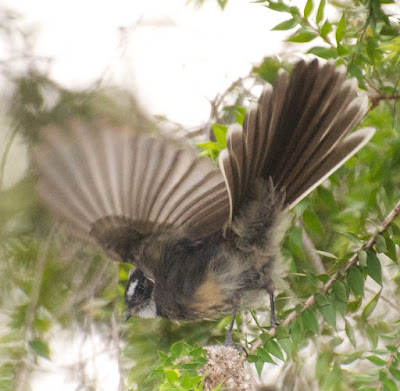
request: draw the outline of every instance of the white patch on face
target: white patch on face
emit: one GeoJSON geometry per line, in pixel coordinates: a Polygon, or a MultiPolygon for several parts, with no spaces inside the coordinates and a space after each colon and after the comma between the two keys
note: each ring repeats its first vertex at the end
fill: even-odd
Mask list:
{"type": "Polygon", "coordinates": [[[138,283],[138,280],[136,280],[131,283],[130,284],[128,289],[127,294],[128,297],[132,297],[135,291],[136,287],[138,283]]]}
{"type": "Polygon", "coordinates": [[[152,300],[149,304],[142,308],[138,311],[137,310],[136,315],[140,316],[142,318],[156,318],[156,306],[154,301],[152,300]]]}

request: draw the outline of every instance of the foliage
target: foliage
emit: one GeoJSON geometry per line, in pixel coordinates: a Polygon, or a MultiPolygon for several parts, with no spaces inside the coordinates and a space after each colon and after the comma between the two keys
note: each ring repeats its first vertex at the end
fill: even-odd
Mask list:
{"type": "MultiPolygon", "coordinates": [[[[293,210],[293,223],[284,240],[282,251],[289,264],[288,286],[280,291],[276,302],[280,326],[272,333],[263,311],[242,314],[237,317],[236,340],[246,346],[249,352],[248,360],[254,364],[259,373],[268,365],[280,365],[284,370],[279,381],[296,389],[347,390],[397,390],[400,383],[399,324],[399,264],[400,224],[390,213],[400,199],[400,182],[399,57],[399,23],[386,8],[390,1],[369,0],[333,2],[308,0],[303,9],[283,0],[258,0],[258,6],[286,15],[287,19],[275,26],[274,30],[287,31],[286,52],[279,57],[266,58],[253,68],[247,78],[236,83],[212,102],[214,140],[199,144],[202,153],[216,160],[225,143],[227,127],[232,120],[242,124],[247,104],[244,95],[254,99],[253,88],[274,80],[279,69],[292,67],[290,52],[303,52],[344,65],[370,99],[370,110],[361,126],[375,126],[378,131],[370,143],[293,210]]],[[[39,138],[39,129],[51,122],[60,123],[75,114],[91,118],[101,114],[109,119],[154,131],[154,125],[140,111],[131,95],[121,89],[95,89],[88,91],[72,91],[60,86],[40,70],[40,59],[33,59],[28,71],[14,74],[11,65],[4,70],[14,93],[3,102],[9,109],[5,119],[10,129],[8,143],[3,144],[0,169],[0,318],[4,326],[0,331],[0,390],[27,389],[30,376],[43,360],[52,360],[52,337],[57,330],[77,328],[86,335],[94,328],[104,340],[118,346],[121,376],[128,390],[138,384],[139,390],[201,389],[201,379],[193,370],[203,363],[203,350],[194,346],[222,342],[229,318],[218,322],[178,325],[162,320],[138,320],[123,325],[123,288],[130,270],[127,265],[115,265],[99,250],[67,239],[34,197],[34,173],[30,171],[13,188],[1,188],[8,148],[19,135],[28,146],[39,138]]],[[[10,33],[15,15],[2,21],[1,34],[10,33]]],[[[221,8],[231,3],[219,1],[221,8]]],[[[82,377],[82,387],[90,388],[82,377]]]]}
{"type": "Polygon", "coordinates": [[[206,352],[204,349],[197,347],[193,347],[182,341],[180,341],[171,346],[169,354],[159,352],[160,358],[152,370],[152,377],[161,379],[159,383],[159,389],[163,391],[183,391],[187,390],[200,391],[203,389],[202,385],[204,377],[197,374],[197,369],[202,368],[206,362],[206,352]]]}

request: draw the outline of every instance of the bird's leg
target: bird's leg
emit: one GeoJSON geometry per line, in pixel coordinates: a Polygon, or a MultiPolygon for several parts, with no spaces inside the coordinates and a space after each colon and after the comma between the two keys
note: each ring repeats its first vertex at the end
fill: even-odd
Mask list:
{"type": "Polygon", "coordinates": [[[240,303],[240,296],[241,295],[237,294],[234,299],[233,302],[233,313],[231,322],[228,329],[224,344],[225,346],[232,347],[240,351],[244,351],[247,355],[247,353],[244,347],[239,344],[234,343],[232,339],[232,333],[234,324],[240,303]]]}
{"type": "Polygon", "coordinates": [[[275,305],[275,301],[274,294],[273,292],[269,292],[270,302],[270,312],[271,310],[270,319],[270,324],[273,328],[277,326],[278,324],[276,320],[275,305]]]}
{"type": "Polygon", "coordinates": [[[234,308],[234,309],[231,322],[225,339],[224,345],[227,346],[231,346],[235,347],[240,345],[235,344],[232,339],[232,333],[235,320],[237,312],[237,308],[234,308]]]}
{"type": "Polygon", "coordinates": [[[264,271],[264,278],[263,285],[264,289],[268,292],[270,300],[270,312],[271,310],[270,319],[270,323],[271,327],[275,327],[279,324],[276,319],[275,306],[275,297],[274,295],[275,285],[271,277],[270,276],[271,273],[268,269],[269,265],[266,265],[266,266],[263,271],[264,271]]]}

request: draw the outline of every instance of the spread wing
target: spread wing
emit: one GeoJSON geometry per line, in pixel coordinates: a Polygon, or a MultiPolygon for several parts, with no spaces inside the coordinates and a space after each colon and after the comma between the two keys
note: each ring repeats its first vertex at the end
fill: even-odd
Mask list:
{"type": "Polygon", "coordinates": [[[286,194],[286,204],[291,208],[330,175],[371,139],[375,129],[367,128],[348,134],[360,122],[367,110],[367,98],[356,98],[357,86],[355,79],[346,80],[344,68],[337,68],[332,62],[321,66],[316,60],[309,63],[301,61],[296,65],[290,77],[284,72],[280,73],[274,86],[266,84],[257,105],[249,109],[246,114],[243,127],[233,126],[229,129],[227,137],[227,149],[220,154],[219,163],[228,187],[231,207],[230,221],[238,210],[247,191],[256,177],[270,178],[277,189],[284,189],[286,194]]]}
{"type": "Polygon", "coordinates": [[[195,150],[180,148],[172,143],[132,133],[129,129],[113,127],[101,121],[91,124],[76,120],[70,122],[66,129],[51,127],[44,129],[44,141],[34,148],[33,156],[39,175],[37,190],[40,197],[66,224],[67,229],[74,235],[87,240],[95,241],[114,254],[117,259],[124,260],[133,244],[139,246],[144,237],[169,228],[179,234],[200,237],[220,231],[229,214],[229,201],[226,186],[220,171],[206,158],[198,158],[195,150]]]}

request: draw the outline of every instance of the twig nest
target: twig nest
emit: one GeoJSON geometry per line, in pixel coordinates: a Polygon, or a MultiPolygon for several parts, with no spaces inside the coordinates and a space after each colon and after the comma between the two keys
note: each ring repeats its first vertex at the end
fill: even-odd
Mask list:
{"type": "Polygon", "coordinates": [[[253,391],[257,390],[257,385],[254,378],[246,368],[246,362],[242,359],[239,351],[236,348],[220,345],[214,346],[207,346],[204,348],[208,351],[207,358],[207,364],[199,372],[199,374],[206,374],[204,385],[204,391],[212,390],[222,383],[222,390],[229,391],[253,391]]]}

